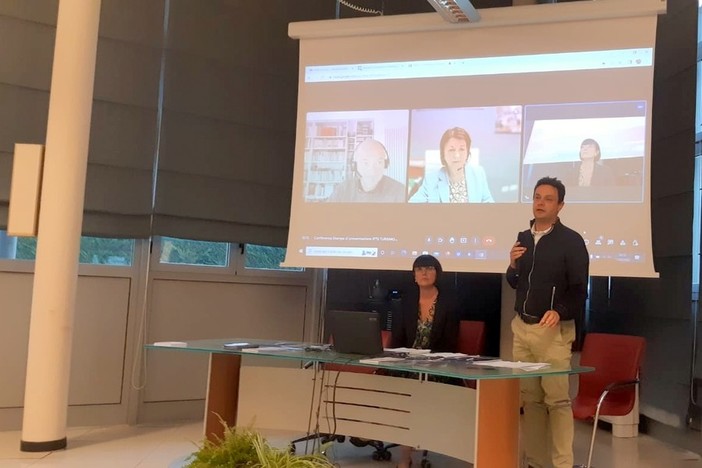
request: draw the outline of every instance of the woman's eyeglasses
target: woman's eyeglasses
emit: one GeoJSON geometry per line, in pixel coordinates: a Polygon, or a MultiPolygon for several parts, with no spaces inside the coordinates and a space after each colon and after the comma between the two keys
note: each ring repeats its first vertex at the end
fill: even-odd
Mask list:
{"type": "Polygon", "coordinates": [[[436,270],[437,269],[433,266],[418,266],[414,268],[415,273],[416,272],[435,272],[436,270]]]}

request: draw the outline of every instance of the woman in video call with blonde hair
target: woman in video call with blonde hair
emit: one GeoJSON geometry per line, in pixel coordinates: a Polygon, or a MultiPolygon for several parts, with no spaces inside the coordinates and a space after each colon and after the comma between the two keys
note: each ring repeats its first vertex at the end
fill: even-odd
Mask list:
{"type": "Polygon", "coordinates": [[[494,201],[489,189],[485,172],[481,166],[467,163],[470,159],[471,139],[467,131],[459,127],[454,127],[444,132],[440,142],[440,156],[442,167],[437,171],[426,173],[422,182],[416,193],[412,195],[409,201],[415,203],[488,203],[494,201]]]}

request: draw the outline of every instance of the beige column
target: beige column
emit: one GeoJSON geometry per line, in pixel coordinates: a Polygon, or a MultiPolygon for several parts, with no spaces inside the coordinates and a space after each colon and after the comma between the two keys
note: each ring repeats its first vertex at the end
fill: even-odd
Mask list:
{"type": "Polygon", "coordinates": [[[31,314],[21,449],[29,452],[53,450],[67,447],[66,428],[76,286],[93,93],[100,8],[101,0],[60,0],[59,4],[48,119],[44,169],[31,314]]]}

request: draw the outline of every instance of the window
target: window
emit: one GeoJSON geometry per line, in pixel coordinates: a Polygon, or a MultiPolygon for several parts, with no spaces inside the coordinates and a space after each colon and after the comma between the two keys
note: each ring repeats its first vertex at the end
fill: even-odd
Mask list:
{"type": "Polygon", "coordinates": [[[265,246],[250,244],[246,244],[244,251],[245,262],[244,263],[246,269],[270,270],[283,271],[296,271],[300,272],[305,270],[303,268],[289,267],[283,267],[279,265],[285,260],[286,248],[265,246]]]}
{"type": "Polygon", "coordinates": [[[697,79],[696,106],[696,148],[695,161],[694,190],[693,194],[694,200],[692,260],[692,299],[697,301],[699,292],[701,255],[702,228],[701,230],[702,219],[702,111],[702,11],[702,0],[699,0],[698,19],[698,36],[697,79]]]}
{"type": "Polygon", "coordinates": [[[6,231],[0,231],[0,258],[14,260],[35,260],[36,252],[36,238],[17,237],[9,236],[7,235],[6,231]]]}
{"type": "Polygon", "coordinates": [[[171,271],[190,271],[208,269],[209,272],[237,275],[266,275],[287,274],[303,272],[304,268],[292,268],[279,266],[285,257],[286,249],[281,247],[275,247],[251,244],[246,244],[243,250],[240,244],[233,243],[201,241],[168,237],[156,237],[154,241],[154,254],[155,268],[171,271]]]}
{"type": "MultiPolygon", "coordinates": [[[[85,264],[131,266],[133,262],[134,250],[134,239],[101,238],[81,236],[79,259],[80,263],[85,264]]],[[[37,238],[31,237],[18,237],[8,236],[5,231],[0,231],[0,258],[12,260],[21,260],[32,261],[36,260],[37,238]]]]}
{"type": "Polygon", "coordinates": [[[692,282],[693,300],[698,299],[694,296],[698,295],[700,275],[700,248],[702,234],[701,230],[702,216],[702,156],[698,155],[695,158],[694,189],[694,210],[693,214],[692,261],[692,282]]]}
{"type": "Polygon", "coordinates": [[[173,264],[199,266],[214,267],[225,267],[229,266],[230,260],[230,248],[228,243],[190,240],[167,237],[160,237],[160,248],[159,263],[164,264],[173,264]]]}
{"type": "Polygon", "coordinates": [[[85,264],[115,265],[122,266],[131,266],[133,261],[134,243],[134,239],[123,239],[107,238],[89,237],[81,236],[79,262],[85,264]]]}

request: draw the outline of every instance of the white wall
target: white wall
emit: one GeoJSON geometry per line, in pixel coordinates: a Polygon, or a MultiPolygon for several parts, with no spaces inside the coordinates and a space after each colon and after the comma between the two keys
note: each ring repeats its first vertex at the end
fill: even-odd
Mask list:
{"type": "MultiPolygon", "coordinates": [[[[309,287],[305,284],[267,284],[262,282],[230,283],[207,281],[187,281],[172,279],[157,279],[152,282],[151,303],[148,321],[147,342],[212,338],[258,338],[276,340],[296,340],[315,339],[305,335],[306,315],[309,287]]],[[[150,350],[146,354],[146,384],[143,394],[143,402],[139,410],[139,421],[173,419],[175,414],[181,417],[197,417],[203,414],[207,376],[208,354],[150,350]],[[184,402],[178,406],[172,402],[184,402]]]]}
{"type": "MultiPolygon", "coordinates": [[[[80,276],[78,285],[69,397],[69,404],[75,406],[120,407],[124,409],[123,380],[127,334],[129,296],[132,280],[126,277],[108,277],[80,276]]],[[[2,300],[2,325],[0,329],[0,403],[0,429],[17,428],[21,422],[21,408],[23,404],[33,275],[28,273],[2,272],[0,276],[0,296],[2,300]]],[[[112,413],[112,411],[101,409],[99,413],[112,413]]],[[[46,349],[46,353],[51,353],[52,349],[46,349]]]]}
{"type": "MultiPolygon", "coordinates": [[[[77,295],[69,402],[69,425],[118,424],[202,416],[207,372],[207,355],[181,352],[145,351],[142,346],[148,342],[209,338],[242,337],[289,340],[315,340],[319,302],[315,274],[288,277],[244,276],[161,272],[150,275],[146,297],[141,278],[146,276],[143,264],[141,272],[138,267],[81,267],[77,295]]],[[[0,267],[0,296],[2,300],[0,341],[0,430],[20,429],[21,425],[33,276],[30,263],[22,262],[1,262],[0,267]]]]}

